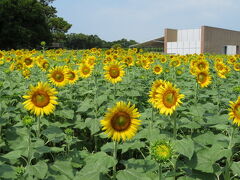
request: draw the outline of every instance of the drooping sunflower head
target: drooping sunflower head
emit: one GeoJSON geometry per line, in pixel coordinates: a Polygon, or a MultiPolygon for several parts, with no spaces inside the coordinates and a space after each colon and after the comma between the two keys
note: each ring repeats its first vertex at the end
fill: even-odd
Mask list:
{"type": "Polygon", "coordinates": [[[93,68],[85,63],[81,63],[79,67],[79,73],[81,78],[87,78],[91,76],[93,69],[93,68]]]}
{"type": "Polygon", "coordinates": [[[48,75],[50,82],[57,86],[61,87],[62,86],[66,85],[68,81],[67,78],[67,74],[66,70],[64,66],[59,66],[55,67],[50,70],[48,75]]]}
{"type": "Polygon", "coordinates": [[[114,84],[118,82],[122,81],[122,77],[124,76],[125,72],[122,65],[120,65],[120,63],[116,61],[114,62],[113,62],[104,66],[105,74],[105,78],[109,81],[114,84]]]}
{"type": "Polygon", "coordinates": [[[55,108],[55,105],[58,104],[56,100],[58,98],[54,95],[58,93],[57,92],[53,87],[52,89],[48,83],[39,82],[37,86],[30,86],[30,89],[27,94],[22,97],[26,99],[23,103],[25,109],[29,110],[29,111],[37,116],[41,116],[45,114],[47,115],[53,112],[55,108]]]}
{"type": "Polygon", "coordinates": [[[157,102],[157,107],[160,111],[161,114],[170,115],[175,111],[176,107],[177,107],[182,103],[181,100],[183,97],[184,99],[184,95],[179,93],[179,89],[175,87],[172,83],[168,82],[166,82],[164,86],[157,89],[157,93],[156,98],[158,99],[157,102]]]}
{"type": "Polygon", "coordinates": [[[104,120],[103,118],[100,123],[104,127],[102,128],[105,132],[105,133],[115,141],[119,141],[121,140],[125,141],[131,139],[136,133],[141,121],[137,119],[141,116],[140,115],[137,108],[135,108],[135,105],[131,105],[130,103],[126,103],[121,101],[116,103],[116,105],[112,108],[107,110],[109,111],[105,114],[104,120]]]}
{"type": "Polygon", "coordinates": [[[163,163],[166,162],[172,158],[174,153],[173,154],[173,149],[171,144],[170,143],[170,142],[164,140],[161,140],[157,141],[150,146],[150,153],[152,158],[159,163],[163,163]]]}
{"type": "Polygon", "coordinates": [[[230,101],[229,116],[230,119],[233,119],[233,123],[236,124],[238,125],[236,126],[240,126],[240,96],[239,96],[236,102],[234,102],[230,101]]]}
{"type": "Polygon", "coordinates": [[[154,66],[153,67],[153,72],[156,74],[161,74],[163,70],[162,66],[158,64],[154,66]]]}
{"type": "Polygon", "coordinates": [[[197,71],[196,74],[196,78],[198,83],[201,87],[202,88],[207,87],[210,83],[211,85],[211,77],[208,71],[197,71]]]}

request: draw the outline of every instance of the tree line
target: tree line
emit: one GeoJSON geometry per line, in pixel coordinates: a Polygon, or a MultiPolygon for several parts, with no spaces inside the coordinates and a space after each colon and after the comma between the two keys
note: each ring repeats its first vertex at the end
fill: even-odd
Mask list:
{"type": "Polygon", "coordinates": [[[77,34],[66,34],[72,25],[62,18],[56,15],[57,9],[50,4],[55,0],[0,0],[0,49],[27,49],[40,48],[40,43],[44,41],[50,48],[53,42],[60,43],[63,47],[71,49],[83,49],[96,47],[101,48],[108,48],[114,46],[128,47],[133,44],[137,43],[136,41],[123,39],[117,41],[109,42],[103,40],[96,35],[86,35],[81,33],[77,34]]]}

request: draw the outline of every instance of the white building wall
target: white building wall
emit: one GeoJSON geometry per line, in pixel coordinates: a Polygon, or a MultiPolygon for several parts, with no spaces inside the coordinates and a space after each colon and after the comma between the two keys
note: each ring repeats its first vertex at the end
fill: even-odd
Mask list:
{"type": "Polygon", "coordinates": [[[226,48],[227,46],[227,50],[226,54],[229,55],[235,55],[237,50],[237,46],[235,45],[227,45],[226,48]]]}
{"type": "Polygon", "coordinates": [[[200,50],[201,34],[201,30],[200,28],[198,29],[194,29],[178,30],[177,33],[177,42],[167,42],[167,53],[174,54],[186,55],[187,54],[193,54],[195,53],[200,54],[200,50]]]}

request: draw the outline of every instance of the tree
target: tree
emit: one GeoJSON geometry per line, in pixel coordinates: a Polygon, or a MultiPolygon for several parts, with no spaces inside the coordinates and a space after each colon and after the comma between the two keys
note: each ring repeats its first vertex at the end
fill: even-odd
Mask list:
{"type": "Polygon", "coordinates": [[[62,18],[60,17],[52,17],[50,18],[49,19],[48,24],[51,32],[53,36],[53,41],[57,42],[62,41],[65,39],[65,33],[70,29],[72,25],[70,24],[62,18]]]}
{"type": "Polygon", "coordinates": [[[40,43],[42,41],[51,42],[51,33],[47,23],[47,20],[45,15],[44,6],[36,0],[1,0],[0,3],[0,49],[8,49],[15,48],[13,49],[26,48],[36,48],[40,43]]]}

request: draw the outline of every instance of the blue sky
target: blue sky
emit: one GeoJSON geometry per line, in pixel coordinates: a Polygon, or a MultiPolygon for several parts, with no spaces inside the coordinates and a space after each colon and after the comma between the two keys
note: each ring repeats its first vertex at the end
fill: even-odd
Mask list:
{"type": "Polygon", "coordinates": [[[240,0],[56,0],[52,5],[57,8],[58,16],[62,17],[73,25],[72,26],[68,33],[73,33],[96,34],[101,38],[108,41],[118,40],[123,38],[136,40],[138,42],[142,42],[163,36],[164,28],[174,28],[178,29],[197,28],[203,25],[225,28],[240,31],[239,16],[240,18],[240,0]]]}

